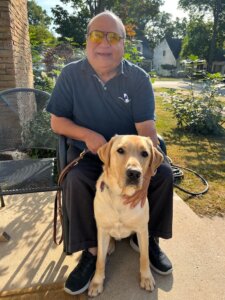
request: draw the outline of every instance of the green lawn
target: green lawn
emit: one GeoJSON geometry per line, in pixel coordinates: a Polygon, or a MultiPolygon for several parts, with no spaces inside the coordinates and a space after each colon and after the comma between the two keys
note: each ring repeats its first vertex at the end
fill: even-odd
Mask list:
{"type": "MultiPolygon", "coordinates": [[[[156,109],[157,119],[156,123],[158,132],[164,137],[167,147],[168,155],[172,160],[174,164],[192,169],[202,175],[209,182],[209,191],[204,195],[193,197],[176,189],[176,191],[181,198],[199,215],[207,215],[211,216],[216,215],[225,215],[225,150],[225,136],[213,137],[215,136],[197,136],[193,134],[185,133],[176,129],[176,121],[171,112],[167,111],[160,92],[166,89],[155,89],[156,99],[156,109]]],[[[181,183],[188,189],[194,192],[202,191],[205,187],[200,180],[194,176],[188,173],[184,173],[184,178],[181,183]]]]}

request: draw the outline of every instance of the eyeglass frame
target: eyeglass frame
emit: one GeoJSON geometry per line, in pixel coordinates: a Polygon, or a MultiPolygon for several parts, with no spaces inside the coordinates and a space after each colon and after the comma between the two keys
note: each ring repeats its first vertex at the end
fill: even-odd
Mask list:
{"type": "Polygon", "coordinates": [[[119,33],[113,32],[106,32],[99,30],[93,30],[89,32],[86,34],[86,39],[89,37],[92,32],[99,32],[104,34],[104,36],[101,42],[97,44],[100,44],[103,40],[106,36],[107,43],[108,42],[111,46],[111,44],[107,37],[108,34],[111,33],[118,35],[119,39],[120,38],[118,42],[119,43],[120,41],[125,39],[125,37],[118,34],[119,33]]]}

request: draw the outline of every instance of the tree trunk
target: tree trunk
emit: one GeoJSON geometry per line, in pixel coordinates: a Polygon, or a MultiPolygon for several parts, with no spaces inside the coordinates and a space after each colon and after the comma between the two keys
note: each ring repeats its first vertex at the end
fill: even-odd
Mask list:
{"type": "Polygon", "coordinates": [[[214,55],[214,54],[216,47],[217,36],[218,32],[219,16],[222,11],[221,11],[222,9],[221,0],[215,0],[215,6],[213,10],[214,23],[213,26],[213,33],[210,45],[210,49],[209,53],[208,62],[207,71],[211,73],[212,71],[212,66],[214,55]]]}

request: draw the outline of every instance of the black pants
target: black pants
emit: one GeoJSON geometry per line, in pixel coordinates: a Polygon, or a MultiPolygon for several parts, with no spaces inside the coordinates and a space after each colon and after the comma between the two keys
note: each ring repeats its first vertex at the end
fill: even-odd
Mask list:
{"type": "MultiPolygon", "coordinates": [[[[68,241],[67,250],[71,253],[92,247],[97,247],[97,230],[94,216],[93,205],[93,201],[95,194],[95,184],[102,171],[102,163],[96,154],[95,155],[88,153],[84,157],[67,175],[64,182],[63,191],[63,202],[66,208],[68,219],[68,241]]],[[[149,234],[153,236],[160,237],[167,239],[172,237],[172,225],[173,203],[173,177],[170,165],[165,160],[157,171],[156,175],[151,180],[149,187],[148,194],[150,209],[149,234]]],[[[68,150],[68,162],[69,162],[80,154],[80,150],[70,146],[68,150]]]]}

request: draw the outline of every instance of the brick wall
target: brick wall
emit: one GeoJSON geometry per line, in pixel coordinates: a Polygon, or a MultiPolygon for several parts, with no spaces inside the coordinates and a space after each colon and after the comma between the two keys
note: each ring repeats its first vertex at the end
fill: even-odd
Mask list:
{"type": "Polygon", "coordinates": [[[27,0],[0,0],[0,90],[9,88],[18,87],[33,87],[33,83],[32,62],[31,53],[28,30],[27,4],[27,0]]]}
{"type": "MultiPolygon", "coordinates": [[[[32,61],[28,30],[27,0],[0,0],[0,90],[2,90],[17,87],[33,87],[33,82],[32,61]]],[[[24,125],[32,116],[35,109],[35,99],[33,95],[16,93],[9,96],[5,96],[4,100],[1,99],[0,104],[0,150],[18,148],[21,144],[23,139],[22,134],[24,125]]]]}

